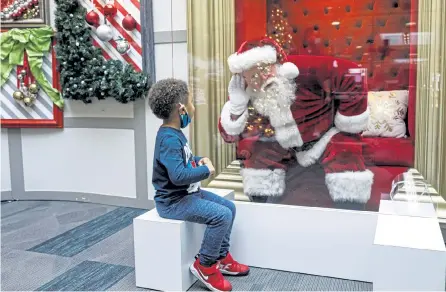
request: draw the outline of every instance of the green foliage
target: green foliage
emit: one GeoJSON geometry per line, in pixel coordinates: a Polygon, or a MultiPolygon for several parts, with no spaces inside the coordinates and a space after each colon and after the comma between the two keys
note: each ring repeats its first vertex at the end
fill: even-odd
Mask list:
{"type": "Polygon", "coordinates": [[[81,100],[86,103],[91,103],[96,98],[100,100],[110,97],[114,98],[121,103],[127,103],[145,97],[150,87],[148,74],[136,72],[133,67],[116,60],[104,60],[101,50],[92,45],[90,33],[90,28],[85,21],[86,9],[79,5],[78,0],[55,0],[57,8],[55,13],[56,17],[55,21],[57,30],[56,39],[57,37],[56,54],[59,65],[60,77],[63,97],[68,99],[81,100]]]}

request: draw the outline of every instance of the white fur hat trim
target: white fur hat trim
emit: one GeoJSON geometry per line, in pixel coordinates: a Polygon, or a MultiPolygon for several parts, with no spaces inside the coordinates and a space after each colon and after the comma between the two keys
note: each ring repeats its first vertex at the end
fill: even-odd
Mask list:
{"type": "Polygon", "coordinates": [[[241,73],[246,70],[250,69],[258,63],[275,64],[277,61],[277,52],[272,46],[266,45],[265,46],[257,47],[253,48],[242,53],[235,53],[228,57],[228,61],[229,69],[233,74],[237,73],[241,73]]]}

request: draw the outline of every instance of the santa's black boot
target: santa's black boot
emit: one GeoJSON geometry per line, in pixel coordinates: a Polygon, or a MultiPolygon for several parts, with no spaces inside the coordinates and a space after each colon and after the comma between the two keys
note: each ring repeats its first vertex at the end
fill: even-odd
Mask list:
{"type": "Polygon", "coordinates": [[[249,198],[251,202],[262,203],[266,203],[268,201],[268,197],[266,196],[249,196],[249,198]]]}

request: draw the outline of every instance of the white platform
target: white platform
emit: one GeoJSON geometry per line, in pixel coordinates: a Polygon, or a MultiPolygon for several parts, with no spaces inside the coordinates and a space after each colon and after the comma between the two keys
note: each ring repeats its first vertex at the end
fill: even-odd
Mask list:
{"type": "MultiPolygon", "coordinates": [[[[232,252],[238,260],[250,266],[353,280],[372,282],[375,290],[407,291],[408,290],[443,291],[445,286],[446,260],[446,251],[438,222],[435,216],[435,210],[428,205],[420,204],[417,208],[406,202],[381,201],[381,212],[365,212],[293,206],[236,202],[237,214],[232,236],[232,252]]],[[[193,282],[188,270],[188,266],[200,247],[204,226],[177,221],[160,219],[154,211],[149,212],[135,219],[135,254],[136,284],[140,287],[162,290],[187,290],[193,282]],[[179,268],[172,272],[172,267],[179,268]]]]}
{"type": "MultiPolygon", "coordinates": [[[[136,286],[152,289],[166,291],[186,291],[196,280],[189,271],[189,267],[192,263],[201,245],[205,229],[205,225],[196,224],[183,221],[165,219],[160,217],[155,209],[154,209],[134,219],[135,272],[136,286]]],[[[229,190],[206,189],[230,200],[234,199],[234,192],[229,190]]]]}

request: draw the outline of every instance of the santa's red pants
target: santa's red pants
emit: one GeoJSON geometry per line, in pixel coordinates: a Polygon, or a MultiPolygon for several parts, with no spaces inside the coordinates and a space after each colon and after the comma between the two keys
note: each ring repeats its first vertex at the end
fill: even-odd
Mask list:
{"type": "Polygon", "coordinates": [[[239,141],[239,152],[244,155],[242,174],[245,194],[249,196],[261,196],[274,197],[273,201],[278,203],[308,206],[331,207],[334,203],[349,202],[365,204],[370,198],[373,176],[372,172],[366,169],[362,152],[363,146],[359,136],[340,133],[336,129],[332,129],[320,138],[310,149],[303,151],[285,150],[277,142],[267,141],[239,141]]]}

